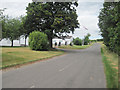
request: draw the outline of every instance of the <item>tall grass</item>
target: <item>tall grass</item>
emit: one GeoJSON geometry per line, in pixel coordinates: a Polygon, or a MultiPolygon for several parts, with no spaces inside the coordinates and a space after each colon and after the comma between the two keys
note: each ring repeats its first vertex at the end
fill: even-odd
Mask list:
{"type": "Polygon", "coordinates": [[[118,70],[114,68],[114,64],[113,66],[112,61],[108,60],[109,58],[106,56],[105,55],[103,48],[101,48],[101,52],[104,65],[105,71],[106,76],[107,88],[112,88],[112,90],[115,89],[115,90],[118,89],[118,70]]]}

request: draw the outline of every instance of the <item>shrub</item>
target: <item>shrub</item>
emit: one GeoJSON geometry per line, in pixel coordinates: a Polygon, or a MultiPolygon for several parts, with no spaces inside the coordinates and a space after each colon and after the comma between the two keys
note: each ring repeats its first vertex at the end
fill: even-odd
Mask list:
{"type": "Polygon", "coordinates": [[[90,39],[89,38],[91,35],[88,33],[84,38],[84,45],[88,45],[90,43],[90,39]]]}
{"type": "Polygon", "coordinates": [[[73,44],[74,43],[70,42],[70,46],[73,46],[73,44]]]}
{"type": "Polygon", "coordinates": [[[88,40],[84,39],[84,45],[88,45],[88,40]]]}
{"type": "Polygon", "coordinates": [[[77,37],[77,38],[73,40],[73,43],[76,45],[82,45],[82,40],[77,37]]]}
{"type": "Polygon", "coordinates": [[[30,33],[29,38],[29,45],[32,50],[48,50],[48,42],[47,35],[41,32],[37,31],[32,31],[34,32],[30,33]]]}
{"type": "Polygon", "coordinates": [[[103,41],[103,39],[97,39],[97,41],[103,41]]]}

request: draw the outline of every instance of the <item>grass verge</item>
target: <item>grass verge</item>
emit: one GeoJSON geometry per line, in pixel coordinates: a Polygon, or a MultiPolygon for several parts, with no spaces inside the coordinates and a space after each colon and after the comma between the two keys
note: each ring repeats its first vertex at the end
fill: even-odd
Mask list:
{"type": "Polygon", "coordinates": [[[57,56],[64,54],[64,53],[65,52],[56,50],[48,51],[34,51],[32,50],[28,47],[17,47],[19,48],[15,47],[2,47],[2,61],[0,63],[2,63],[2,65],[0,65],[0,69],[4,69],[10,67],[12,67],[18,65],[25,64],[30,62],[34,62],[40,60],[47,59],[52,57],[57,56]]]}
{"type": "Polygon", "coordinates": [[[88,45],[81,46],[77,45],[72,45],[74,46],[66,45],[58,46],[58,48],[65,49],[84,49],[90,47],[92,44],[88,45]]]}
{"type": "Polygon", "coordinates": [[[102,44],[101,52],[104,65],[105,72],[106,78],[107,88],[111,88],[115,89],[118,88],[118,55],[108,50],[106,46],[102,44]]]}

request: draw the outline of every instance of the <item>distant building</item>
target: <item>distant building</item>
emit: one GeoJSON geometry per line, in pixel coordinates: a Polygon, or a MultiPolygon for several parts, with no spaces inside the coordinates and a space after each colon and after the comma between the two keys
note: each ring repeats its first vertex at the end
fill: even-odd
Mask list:
{"type": "MultiPolygon", "coordinates": [[[[68,36],[63,39],[57,37],[53,38],[52,42],[53,40],[53,45],[54,45],[56,41],[58,46],[59,42],[61,42],[62,46],[63,44],[64,46],[66,41],[68,46],[68,44],[71,44],[69,43],[73,41],[73,37],[72,36],[68,36]]],[[[25,41],[24,37],[21,37],[20,40],[14,40],[13,42],[14,44],[12,45],[17,46],[24,46],[25,42],[25,41]]],[[[11,46],[11,41],[8,39],[2,39],[0,42],[0,46],[11,46]]],[[[28,47],[28,39],[27,37],[26,44],[28,47]]]]}
{"type": "Polygon", "coordinates": [[[57,37],[53,38],[52,42],[53,40],[53,45],[54,45],[56,41],[58,46],[59,42],[61,42],[62,46],[63,44],[64,46],[66,41],[67,45],[71,43],[73,41],[73,37],[71,36],[67,36],[63,39],[57,37]]]}
{"type": "MultiPolygon", "coordinates": [[[[13,46],[23,46],[25,44],[25,40],[23,36],[19,39],[21,40],[13,40],[13,46]]],[[[8,39],[2,39],[0,42],[0,46],[11,46],[11,41],[8,39]]],[[[28,47],[28,37],[26,40],[26,44],[28,47]]]]}

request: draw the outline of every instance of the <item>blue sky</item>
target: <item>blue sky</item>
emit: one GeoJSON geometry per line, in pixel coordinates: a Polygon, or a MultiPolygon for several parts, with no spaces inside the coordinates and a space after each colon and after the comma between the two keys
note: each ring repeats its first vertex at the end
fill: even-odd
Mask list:
{"type": "MultiPolygon", "coordinates": [[[[72,35],[75,37],[80,37],[81,39],[88,33],[92,34],[91,35],[91,37],[89,38],[94,39],[101,38],[98,25],[97,26],[98,22],[98,17],[100,10],[102,7],[104,1],[102,0],[79,0],[78,2],[79,6],[75,9],[77,9],[78,18],[79,24],[80,22],[81,27],[75,30],[75,33],[72,35]],[[83,26],[87,28],[89,29],[87,30],[85,29],[81,26],[83,26]]],[[[0,7],[1,8],[7,8],[4,13],[5,14],[6,14],[12,17],[19,17],[21,15],[26,15],[26,10],[25,10],[28,4],[29,3],[33,1],[31,0],[3,0],[2,2],[1,0],[0,7]]]]}

